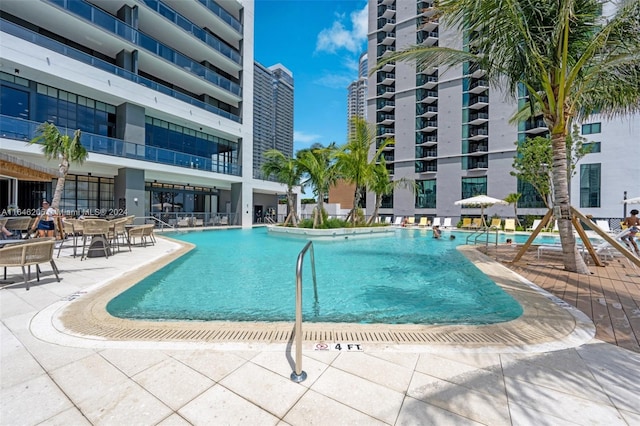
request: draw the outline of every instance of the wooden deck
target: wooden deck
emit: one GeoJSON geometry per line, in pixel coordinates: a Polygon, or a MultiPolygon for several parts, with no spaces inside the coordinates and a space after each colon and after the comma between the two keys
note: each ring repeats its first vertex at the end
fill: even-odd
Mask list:
{"type": "Polygon", "coordinates": [[[581,275],[565,271],[561,259],[561,253],[551,253],[538,259],[536,248],[532,246],[517,264],[511,263],[517,252],[517,247],[506,245],[499,245],[496,252],[495,246],[489,248],[488,255],[537,285],[579,309],[591,318],[596,326],[596,338],[632,351],[640,352],[640,269],[623,257],[618,257],[605,263],[604,267],[589,265],[591,275],[581,275]]]}

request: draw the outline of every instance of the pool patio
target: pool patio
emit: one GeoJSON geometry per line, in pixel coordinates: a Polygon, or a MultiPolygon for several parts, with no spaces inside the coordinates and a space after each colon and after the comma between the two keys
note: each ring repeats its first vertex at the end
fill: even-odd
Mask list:
{"type": "MultiPolygon", "coordinates": [[[[1,387],[0,422],[4,425],[59,424],[141,424],[145,425],[212,424],[449,424],[532,425],[587,424],[620,425],[640,424],[640,275],[624,261],[613,260],[604,268],[590,267],[594,274],[588,277],[564,272],[556,258],[538,260],[533,249],[513,270],[584,312],[595,322],[595,339],[584,339],[585,330],[560,336],[557,342],[507,346],[433,344],[384,346],[354,340],[346,343],[362,343],[363,350],[317,350],[309,343],[303,348],[303,367],[309,378],[298,385],[290,380],[293,349],[289,344],[267,344],[256,342],[113,341],[105,337],[82,338],[67,332],[57,313],[65,306],[102,287],[107,281],[128,281],[142,262],[153,263],[180,250],[174,243],[159,237],[156,246],[134,247],[132,255],[125,252],[106,258],[74,259],[64,250],[57,262],[63,280],[58,284],[46,264],[43,268],[43,277],[27,292],[21,284],[0,290],[2,356],[0,368],[1,387]]],[[[507,245],[491,250],[483,261],[507,262],[516,252],[507,245]]]]}

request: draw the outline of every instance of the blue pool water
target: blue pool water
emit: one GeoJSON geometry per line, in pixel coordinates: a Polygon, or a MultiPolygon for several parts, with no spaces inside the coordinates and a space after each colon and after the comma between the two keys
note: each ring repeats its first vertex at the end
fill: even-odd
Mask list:
{"type": "MultiPolygon", "coordinates": [[[[327,322],[406,324],[487,324],[511,320],[523,314],[521,306],[456,250],[456,245],[465,243],[466,234],[458,232],[455,240],[447,239],[451,232],[445,231],[443,240],[432,239],[430,230],[397,230],[395,236],[322,242],[314,242],[318,299],[315,301],[309,256],[305,257],[304,270],[303,311],[304,321],[327,322]]],[[[268,235],[265,228],[249,230],[201,231],[171,235],[177,239],[193,243],[198,246],[186,255],[151,275],[110,301],[106,309],[115,317],[155,320],[293,321],[295,317],[295,267],[298,254],[306,244],[306,240],[268,235]]]]}

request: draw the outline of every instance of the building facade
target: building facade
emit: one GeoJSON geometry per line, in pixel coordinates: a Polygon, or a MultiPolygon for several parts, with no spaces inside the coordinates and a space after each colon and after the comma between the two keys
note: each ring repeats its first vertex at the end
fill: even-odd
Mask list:
{"type": "Polygon", "coordinates": [[[293,75],[287,68],[280,64],[275,65],[267,68],[256,62],[254,66],[254,140],[253,149],[254,177],[259,178],[263,176],[261,168],[264,163],[263,153],[271,149],[277,149],[290,158],[293,157],[294,85],[293,75]]]}
{"type": "MultiPolygon", "coordinates": [[[[478,216],[480,209],[457,207],[454,202],[480,193],[499,198],[518,192],[523,194],[518,205],[518,215],[543,215],[546,210],[538,196],[510,174],[517,142],[547,132],[543,122],[536,120],[515,125],[509,123],[519,104],[499,87],[490,86],[483,78],[484,72],[466,65],[446,69],[435,66],[418,73],[411,62],[389,63],[369,77],[367,103],[369,121],[375,123],[378,137],[377,146],[386,138],[393,137],[396,143],[386,148],[387,165],[394,179],[405,178],[416,181],[418,191],[398,190],[383,203],[382,215],[445,217],[478,216]]],[[[636,159],[620,154],[637,142],[636,134],[640,129],[640,116],[636,115],[617,120],[605,120],[595,116],[587,123],[580,123],[581,134],[593,145],[593,150],[578,162],[570,187],[572,204],[584,213],[599,218],[620,218],[623,213],[622,199],[625,190],[629,197],[640,195],[640,189],[628,177],[637,175],[639,170],[636,159]]],[[[370,0],[369,5],[369,30],[368,51],[369,61],[376,63],[394,51],[418,44],[447,47],[460,50],[466,48],[464,34],[457,28],[449,28],[434,17],[433,1],[429,0],[370,0]]],[[[488,215],[514,216],[513,205],[488,208],[488,215]]],[[[373,195],[369,193],[367,202],[373,203],[373,195]]]]}
{"type": "MultiPolygon", "coordinates": [[[[90,212],[132,214],[170,220],[180,214],[200,214],[211,225],[219,215],[227,215],[231,223],[251,226],[255,211],[277,206],[277,194],[284,192],[282,185],[253,178],[253,85],[253,1],[175,0],[90,0],[84,1],[44,0],[34,7],[33,2],[9,1],[1,3],[0,76],[2,101],[0,127],[2,152],[37,165],[56,169],[57,165],[44,159],[40,146],[24,143],[35,136],[38,125],[46,121],[53,122],[64,133],[82,130],[82,143],[89,152],[88,160],[81,165],[72,163],[60,208],[67,214],[90,212]]],[[[22,209],[38,207],[42,198],[50,198],[56,181],[34,181],[2,172],[0,180],[1,204],[17,204],[22,209]]]]}
{"type": "Polygon", "coordinates": [[[368,66],[368,57],[366,52],[359,57],[359,69],[358,79],[352,82],[347,89],[347,130],[348,128],[347,140],[351,139],[351,137],[355,132],[355,127],[352,122],[352,118],[357,117],[367,120],[368,66]]]}

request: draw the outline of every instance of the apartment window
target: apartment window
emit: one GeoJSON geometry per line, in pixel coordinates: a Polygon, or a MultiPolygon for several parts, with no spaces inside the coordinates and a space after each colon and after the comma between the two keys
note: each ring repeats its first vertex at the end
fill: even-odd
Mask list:
{"type": "Polygon", "coordinates": [[[597,153],[601,152],[601,142],[593,142],[589,143],[584,143],[583,146],[585,149],[587,153],[597,153]]]}
{"type": "Polygon", "coordinates": [[[529,183],[525,181],[518,179],[517,184],[517,192],[522,194],[518,201],[517,208],[542,208],[546,207],[544,201],[536,189],[529,183]]]}
{"type": "Polygon", "coordinates": [[[601,164],[597,164],[584,164],[580,166],[580,208],[591,207],[601,207],[601,164]]]}
{"type": "Polygon", "coordinates": [[[474,196],[483,194],[487,194],[487,179],[486,175],[481,177],[462,177],[462,189],[461,198],[469,198],[474,196]]]}
{"type": "Polygon", "coordinates": [[[601,123],[591,123],[589,124],[583,124],[582,127],[582,135],[601,133],[601,123]]]}
{"type": "Polygon", "coordinates": [[[436,182],[435,178],[430,180],[417,180],[416,182],[417,188],[415,202],[415,208],[436,208],[436,182]]]}

